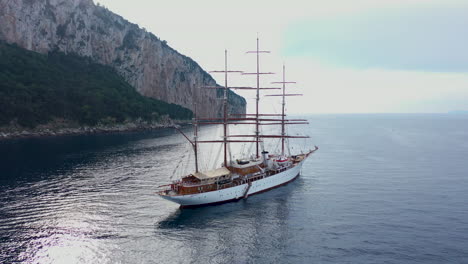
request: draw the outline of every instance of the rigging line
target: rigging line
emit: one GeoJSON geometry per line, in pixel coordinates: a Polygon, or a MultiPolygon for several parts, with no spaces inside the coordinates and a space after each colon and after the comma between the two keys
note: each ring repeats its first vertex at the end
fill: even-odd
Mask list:
{"type": "Polygon", "coordinates": [[[211,166],[210,162],[212,162],[212,159],[214,151],[213,148],[216,147],[212,144],[207,144],[209,145],[204,145],[207,150],[205,153],[204,160],[204,170],[207,171],[209,170],[211,166]]]}
{"type": "MultiPolygon", "coordinates": [[[[189,165],[191,167],[190,165],[192,160],[192,151],[187,151],[187,155],[185,161],[185,165],[182,167],[183,171],[182,171],[184,175],[188,174],[189,169],[189,165]]],[[[194,171],[191,169],[190,167],[190,171],[194,171]]]]}
{"type": "Polygon", "coordinates": [[[281,141],[280,137],[279,139],[278,137],[277,142],[275,145],[276,146],[275,149],[275,153],[279,153],[279,148],[281,141]]]}
{"type": "MultiPolygon", "coordinates": [[[[229,161],[228,162],[232,161],[232,155],[231,148],[231,144],[227,144],[227,156],[229,157],[229,161]]],[[[230,133],[229,126],[227,126],[226,131],[227,131],[227,135],[231,134],[230,133]]],[[[225,165],[225,167],[229,165],[225,164],[224,167],[225,165]]]]}
{"type": "Polygon", "coordinates": [[[183,161],[184,157],[186,154],[185,152],[183,157],[182,155],[182,158],[180,159],[179,160],[173,171],[171,176],[170,179],[173,179],[175,175],[178,170],[178,169],[183,161]]]}
{"type": "MultiPolygon", "coordinates": [[[[253,151],[253,147],[254,149],[255,144],[251,143],[249,143],[249,146],[248,153],[252,153],[253,151]]],[[[248,157],[248,155],[243,156],[246,157],[248,157]]]]}
{"type": "Polygon", "coordinates": [[[207,149],[207,145],[200,144],[202,145],[199,146],[202,146],[201,151],[199,153],[200,160],[202,161],[201,166],[202,164],[201,170],[206,172],[208,164],[207,159],[207,155],[210,156],[209,153],[210,155],[209,149],[207,149]]]}
{"type": "Polygon", "coordinates": [[[170,178],[172,179],[175,175],[179,166],[182,161],[183,160],[179,159],[175,167],[174,168],[174,169],[170,178]]]}
{"type": "Polygon", "coordinates": [[[216,164],[217,164],[219,160],[220,154],[223,149],[224,148],[222,144],[221,143],[218,151],[218,152],[214,158],[213,160],[213,164],[212,164],[211,168],[215,168],[217,167],[216,164]]]}
{"type": "MultiPolygon", "coordinates": [[[[216,160],[219,154],[219,153],[215,156],[213,156],[219,146],[213,144],[209,144],[208,146],[207,144],[208,151],[207,155],[203,158],[205,158],[205,167],[204,165],[205,171],[208,171],[212,169],[217,162],[216,160]]],[[[212,138],[216,137],[217,134],[218,136],[220,131],[222,127],[223,126],[215,126],[210,132],[210,136],[208,137],[212,138]],[[213,135],[214,133],[214,137],[213,135]]]]}
{"type": "Polygon", "coordinates": [[[183,170],[182,168],[184,167],[185,159],[185,154],[182,158],[181,160],[180,158],[180,162],[177,167],[177,174],[183,174],[183,170]]]}
{"type": "MultiPolygon", "coordinates": [[[[200,168],[201,171],[206,171],[206,158],[204,154],[200,155],[199,156],[200,161],[203,161],[199,164],[201,165],[200,168]]],[[[200,153],[202,152],[201,150],[200,153]]]]}
{"type": "MultiPolygon", "coordinates": [[[[213,168],[213,164],[216,164],[218,156],[218,154],[214,155],[220,149],[218,145],[219,144],[205,144],[204,146],[206,150],[205,152],[204,159],[204,171],[208,171],[212,169],[213,168]]],[[[219,126],[216,126],[211,132],[217,135],[219,130],[219,126]]],[[[209,136],[212,137],[214,136],[209,136]]]]}
{"type": "Polygon", "coordinates": [[[185,149],[185,154],[183,158],[184,162],[184,164],[181,168],[181,173],[185,175],[186,173],[187,175],[187,168],[192,158],[193,152],[193,146],[188,144],[187,143],[187,147],[185,149]]]}
{"type": "Polygon", "coordinates": [[[186,150],[183,156],[182,157],[180,165],[184,165],[183,166],[179,166],[180,170],[180,173],[184,174],[184,172],[183,168],[187,166],[188,160],[189,159],[192,152],[193,151],[189,151],[191,150],[187,148],[191,147],[187,144],[185,150],[186,148],[186,150]]]}
{"type": "Polygon", "coordinates": [[[280,138],[277,139],[276,138],[274,142],[271,143],[274,144],[274,150],[276,154],[281,154],[281,152],[279,150],[281,145],[280,142],[280,138]]]}
{"type": "Polygon", "coordinates": [[[260,143],[260,147],[262,151],[265,151],[265,145],[264,141],[261,141],[260,143]]]}

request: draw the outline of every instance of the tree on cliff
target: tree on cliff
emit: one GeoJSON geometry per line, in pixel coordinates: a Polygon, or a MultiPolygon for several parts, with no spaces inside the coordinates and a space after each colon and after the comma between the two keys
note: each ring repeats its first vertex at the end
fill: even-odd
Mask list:
{"type": "Polygon", "coordinates": [[[62,119],[88,125],[94,125],[100,122],[121,122],[128,120],[140,119],[154,121],[166,114],[173,119],[189,119],[193,116],[190,110],[177,105],[142,96],[110,67],[94,63],[91,59],[58,52],[53,52],[45,55],[25,50],[17,46],[0,42],[0,126],[8,125],[13,121],[23,126],[30,127],[49,122],[55,119],[62,119]]]}

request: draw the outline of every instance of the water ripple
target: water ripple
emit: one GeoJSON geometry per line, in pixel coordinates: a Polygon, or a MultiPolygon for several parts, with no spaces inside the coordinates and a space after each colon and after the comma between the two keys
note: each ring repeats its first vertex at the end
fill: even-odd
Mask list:
{"type": "MultiPolygon", "coordinates": [[[[186,162],[178,165],[176,161],[190,148],[181,137],[168,130],[160,132],[78,136],[49,139],[18,140],[11,143],[0,143],[0,155],[10,162],[0,164],[0,263],[310,263],[468,263],[468,211],[467,206],[468,173],[465,158],[468,154],[468,120],[439,116],[399,116],[346,116],[316,115],[307,117],[314,126],[304,133],[313,135],[321,150],[305,164],[299,179],[283,187],[234,203],[190,210],[178,210],[177,206],[155,196],[155,187],[168,182],[183,171],[192,169],[186,162]]],[[[214,127],[205,127],[205,134],[213,133],[214,127]]]]}

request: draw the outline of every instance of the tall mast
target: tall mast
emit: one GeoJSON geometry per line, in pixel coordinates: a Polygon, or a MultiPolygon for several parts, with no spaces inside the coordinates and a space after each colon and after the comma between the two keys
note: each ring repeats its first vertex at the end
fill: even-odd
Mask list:
{"type": "MultiPolygon", "coordinates": [[[[285,154],[285,142],[286,138],[302,138],[300,137],[293,137],[286,135],[286,133],[285,128],[287,124],[293,124],[290,121],[285,119],[286,113],[285,115],[286,96],[302,96],[302,94],[286,94],[286,84],[293,84],[297,82],[294,82],[286,81],[285,72],[285,65],[283,62],[283,72],[282,81],[280,82],[272,82],[275,84],[282,84],[282,92],[281,94],[271,95],[266,95],[269,96],[281,96],[282,98],[282,103],[281,126],[281,155],[284,156],[285,154]]],[[[303,123],[294,123],[297,124],[306,124],[307,122],[303,123]]],[[[302,122],[306,120],[304,120],[299,121],[302,122]]]]}
{"type": "Polygon", "coordinates": [[[224,110],[223,123],[224,133],[223,137],[224,145],[224,166],[226,167],[228,166],[227,161],[227,143],[228,145],[227,138],[228,137],[227,130],[227,120],[228,116],[227,103],[228,79],[227,60],[227,50],[225,50],[225,82],[224,91],[223,104],[224,110]]]}
{"type": "Polygon", "coordinates": [[[259,115],[260,117],[259,108],[260,94],[260,90],[265,89],[277,89],[275,88],[260,88],[260,75],[267,74],[274,74],[270,72],[260,72],[260,53],[270,53],[270,51],[264,51],[260,50],[259,43],[259,39],[257,36],[256,43],[256,50],[254,51],[249,51],[246,53],[256,53],[256,72],[254,73],[242,73],[245,74],[255,74],[257,78],[256,81],[257,81],[256,90],[256,106],[255,119],[256,127],[255,131],[256,149],[256,156],[258,159],[259,155],[259,144],[261,136],[259,126],[260,128],[260,120],[259,115]]]}
{"type": "Polygon", "coordinates": [[[228,110],[228,92],[230,87],[228,87],[228,73],[242,73],[242,71],[236,71],[228,70],[227,51],[225,49],[225,65],[224,70],[209,71],[212,73],[224,73],[225,78],[225,82],[224,87],[216,85],[214,86],[205,86],[202,88],[209,89],[217,89],[215,90],[224,89],[223,100],[223,118],[202,118],[197,120],[202,122],[202,124],[223,124],[223,138],[221,141],[217,140],[202,141],[198,141],[198,143],[223,143],[224,153],[224,157],[223,161],[225,167],[228,166],[228,143],[235,142],[245,142],[243,141],[238,141],[228,140],[229,137],[228,132],[228,125],[230,120],[228,110]],[[204,122],[209,120],[209,123],[204,122]]]}
{"type": "Polygon", "coordinates": [[[282,97],[282,115],[281,130],[281,134],[283,137],[281,138],[282,142],[282,151],[281,153],[283,157],[285,153],[285,113],[285,86],[286,82],[285,77],[285,66],[283,63],[283,87],[282,92],[283,90],[282,97]]]}
{"type": "Polygon", "coordinates": [[[197,174],[199,172],[198,163],[198,146],[197,142],[198,138],[198,130],[197,111],[197,100],[196,93],[194,93],[194,116],[193,120],[194,128],[194,138],[193,143],[195,162],[195,168],[197,174]]]}
{"type": "Polygon", "coordinates": [[[259,155],[259,137],[260,133],[259,128],[259,104],[260,96],[259,98],[260,84],[260,77],[259,58],[259,39],[257,36],[256,43],[256,55],[257,59],[256,60],[257,72],[257,76],[256,105],[256,129],[255,133],[256,137],[256,156],[258,159],[259,155]]]}

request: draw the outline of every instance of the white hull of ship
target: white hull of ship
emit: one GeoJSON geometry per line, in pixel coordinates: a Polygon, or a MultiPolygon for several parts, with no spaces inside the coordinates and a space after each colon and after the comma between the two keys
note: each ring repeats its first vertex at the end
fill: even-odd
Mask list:
{"type": "Polygon", "coordinates": [[[238,200],[248,196],[275,188],[285,184],[294,180],[300,173],[301,168],[304,161],[302,161],[295,166],[282,172],[276,174],[256,181],[251,182],[250,189],[248,183],[216,191],[186,195],[177,195],[173,196],[169,195],[161,195],[161,197],[168,200],[179,204],[183,207],[193,207],[220,203],[238,200]]]}

